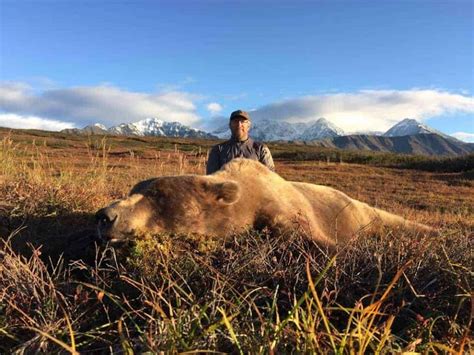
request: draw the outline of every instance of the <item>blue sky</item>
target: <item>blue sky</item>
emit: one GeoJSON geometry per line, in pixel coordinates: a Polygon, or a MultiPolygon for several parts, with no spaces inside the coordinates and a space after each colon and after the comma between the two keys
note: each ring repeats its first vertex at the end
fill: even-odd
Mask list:
{"type": "Polygon", "coordinates": [[[474,17],[473,0],[432,1],[424,0],[402,1],[172,1],[44,1],[0,0],[0,125],[57,129],[100,122],[108,126],[152,116],[208,129],[225,124],[230,112],[238,108],[249,109],[256,120],[264,118],[291,121],[310,121],[323,116],[347,131],[384,130],[405,117],[416,118],[437,129],[466,140],[474,141],[474,17]]]}

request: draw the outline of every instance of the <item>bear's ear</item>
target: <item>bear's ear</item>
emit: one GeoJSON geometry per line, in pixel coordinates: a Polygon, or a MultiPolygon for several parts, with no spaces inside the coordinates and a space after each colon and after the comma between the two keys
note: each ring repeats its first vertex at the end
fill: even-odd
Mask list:
{"type": "Polygon", "coordinates": [[[228,205],[234,204],[236,202],[240,199],[240,188],[238,183],[233,181],[229,181],[225,182],[217,182],[219,183],[208,182],[206,185],[206,190],[219,202],[228,205]]]}

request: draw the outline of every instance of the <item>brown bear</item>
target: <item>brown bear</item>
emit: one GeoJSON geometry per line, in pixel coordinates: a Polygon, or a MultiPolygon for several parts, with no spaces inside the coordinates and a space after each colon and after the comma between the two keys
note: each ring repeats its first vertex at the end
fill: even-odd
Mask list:
{"type": "Polygon", "coordinates": [[[258,162],[245,159],[235,159],[224,166],[220,171],[208,176],[190,175],[161,177],[140,182],[131,191],[127,198],[117,201],[97,212],[97,217],[99,234],[112,242],[124,241],[139,233],[159,233],[163,232],[199,234],[205,236],[225,236],[252,228],[260,229],[265,227],[278,232],[289,232],[298,231],[304,233],[321,245],[331,247],[345,244],[360,232],[383,226],[408,229],[423,233],[432,231],[430,227],[417,223],[408,221],[401,217],[375,208],[351,198],[339,191],[329,187],[305,183],[287,181],[258,162]]]}

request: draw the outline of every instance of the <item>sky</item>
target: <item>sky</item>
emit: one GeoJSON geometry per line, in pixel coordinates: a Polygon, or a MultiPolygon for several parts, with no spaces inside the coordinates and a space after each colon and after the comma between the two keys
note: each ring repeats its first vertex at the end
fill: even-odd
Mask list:
{"type": "Polygon", "coordinates": [[[404,118],[414,118],[434,128],[463,140],[474,142],[474,0],[325,1],[252,1],[192,0],[186,1],[48,0],[0,0],[0,126],[54,130],[72,127],[79,127],[98,122],[108,127],[151,117],[178,122],[209,131],[227,124],[230,113],[237,109],[247,110],[255,121],[265,119],[307,123],[323,116],[347,132],[384,131],[404,118]]]}

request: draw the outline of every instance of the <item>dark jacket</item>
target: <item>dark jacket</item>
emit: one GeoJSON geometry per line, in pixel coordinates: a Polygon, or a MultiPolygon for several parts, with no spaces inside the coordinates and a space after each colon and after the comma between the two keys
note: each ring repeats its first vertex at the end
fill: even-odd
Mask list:
{"type": "Polygon", "coordinates": [[[255,141],[249,138],[245,141],[241,142],[231,138],[231,139],[223,143],[217,145],[212,148],[209,154],[207,165],[206,173],[211,174],[220,169],[225,164],[235,158],[245,158],[259,161],[260,162],[274,172],[274,163],[269,149],[265,144],[255,141]]]}

